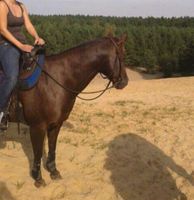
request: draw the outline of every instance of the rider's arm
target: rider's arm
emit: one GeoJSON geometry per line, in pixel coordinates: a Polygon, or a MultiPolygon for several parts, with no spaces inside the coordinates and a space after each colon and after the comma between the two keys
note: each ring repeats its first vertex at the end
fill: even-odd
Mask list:
{"type": "Polygon", "coordinates": [[[25,26],[26,29],[31,36],[34,37],[35,41],[34,43],[37,44],[41,45],[45,44],[45,41],[41,38],[39,36],[29,17],[28,12],[26,8],[22,3],[21,5],[23,9],[24,22],[25,26]]]}
{"type": "Polygon", "coordinates": [[[0,34],[3,36],[9,41],[19,48],[22,49],[22,45],[24,45],[14,37],[7,28],[7,19],[8,9],[4,2],[1,2],[0,0],[0,34]]]}
{"type": "Polygon", "coordinates": [[[26,29],[31,36],[35,38],[34,39],[40,38],[39,37],[39,36],[34,27],[33,24],[32,24],[28,14],[28,12],[25,6],[24,5],[23,3],[22,5],[21,5],[23,9],[24,23],[26,29]]]}

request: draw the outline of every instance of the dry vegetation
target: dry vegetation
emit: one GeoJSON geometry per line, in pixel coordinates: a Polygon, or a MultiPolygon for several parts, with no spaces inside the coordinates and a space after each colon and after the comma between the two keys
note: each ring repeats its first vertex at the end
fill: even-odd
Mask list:
{"type": "MultiPolygon", "coordinates": [[[[70,200],[194,200],[194,181],[192,177],[192,172],[194,170],[194,78],[184,78],[130,81],[128,87],[121,91],[112,90],[99,99],[93,102],[87,102],[77,101],[71,116],[62,128],[60,134],[58,142],[57,159],[58,167],[64,179],[54,182],[50,180],[49,175],[43,167],[42,173],[48,185],[44,188],[38,189],[34,187],[33,182],[29,175],[29,170],[32,159],[32,151],[27,127],[23,127],[26,135],[17,135],[16,125],[12,124],[7,134],[0,134],[0,200],[30,200],[34,199],[45,200],[55,200],[59,199],[70,200]]],[[[102,87],[104,83],[99,82],[99,78],[90,85],[89,91],[97,88],[102,87]]]]}

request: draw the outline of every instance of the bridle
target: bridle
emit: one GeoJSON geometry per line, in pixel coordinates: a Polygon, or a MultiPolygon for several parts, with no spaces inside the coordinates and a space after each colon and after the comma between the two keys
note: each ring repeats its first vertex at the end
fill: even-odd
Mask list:
{"type": "MultiPolygon", "coordinates": [[[[109,37],[110,40],[115,47],[116,49],[116,55],[114,63],[114,68],[112,74],[109,76],[111,77],[116,69],[115,70],[118,61],[119,63],[118,75],[118,79],[114,84],[113,82],[111,86],[111,82],[112,82],[110,79],[105,88],[106,89],[96,91],[88,92],[83,92],[77,91],[65,86],[60,83],[52,76],[45,70],[44,70],[42,66],[40,66],[36,59],[35,60],[34,55],[36,55],[35,51],[37,51],[36,49],[32,50],[34,51],[32,54],[30,53],[29,57],[31,57],[37,65],[37,66],[41,68],[43,73],[45,74],[51,79],[59,86],[65,90],[72,93],[72,94],[76,94],[76,97],[82,100],[89,101],[94,100],[102,96],[106,91],[111,89],[115,87],[115,85],[119,83],[120,82],[122,78],[121,77],[121,71],[122,65],[121,56],[119,50],[119,48],[115,41],[114,41],[112,37],[109,37]],[[79,96],[78,94],[85,94],[83,95],[90,94],[98,94],[96,93],[101,93],[95,97],[91,98],[84,98],[79,96]]],[[[100,74],[103,79],[107,79],[109,78],[101,73],[100,74]]]]}
{"type": "MultiPolygon", "coordinates": [[[[82,100],[89,101],[94,100],[102,96],[106,91],[111,89],[115,87],[115,85],[119,83],[121,80],[121,70],[122,66],[121,61],[121,56],[119,50],[119,48],[115,41],[114,41],[112,37],[109,37],[110,40],[115,47],[116,49],[116,55],[114,63],[114,67],[115,68],[116,65],[118,61],[119,63],[119,67],[118,72],[119,70],[118,80],[114,83],[111,85],[110,85],[112,81],[110,79],[105,88],[106,89],[96,91],[88,92],[82,92],[75,90],[72,89],[63,85],[60,83],[52,76],[45,70],[44,70],[42,66],[41,67],[35,58],[34,60],[34,56],[36,53],[31,54],[29,57],[31,57],[37,65],[37,66],[41,68],[43,73],[45,74],[51,79],[59,86],[65,90],[72,93],[72,94],[76,94],[76,97],[82,100]],[[78,94],[85,94],[83,95],[90,94],[98,94],[96,93],[100,93],[100,94],[93,98],[86,98],[88,99],[79,96],[78,94]]],[[[107,79],[109,78],[101,73],[100,74],[103,79],[107,79]]],[[[114,69],[110,77],[113,76],[115,69],[114,69]]],[[[36,49],[33,51],[37,51],[36,49]]]]}
{"type": "MultiPolygon", "coordinates": [[[[117,44],[113,39],[112,37],[107,38],[110,39],[111,43],[112,42],[116,49],[116,57],[114,63],[114,68],[111,75],[109,75],[110,77],[114,75],[113,74],[115,71],[115,67],[117,63],[118,62],[119,62],[118,77],[117,81],[112,85],[114,86],[122,80],[121,75],[122,63],[121,54],[119,50],[119,46],[117,44]]],[[[101,72],[100,74],[103,79],[108,79],[108,77],[103,75],[101,72]]]]}

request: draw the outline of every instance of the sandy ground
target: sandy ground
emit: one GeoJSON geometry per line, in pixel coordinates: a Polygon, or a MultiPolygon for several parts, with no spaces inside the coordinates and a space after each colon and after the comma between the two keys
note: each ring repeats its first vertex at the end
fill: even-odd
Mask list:
{"type": "MultiPolygon", "coordinates": [[[[38,189],[34,187],[34,183],[29,174],[32,158],[32,152],[28,129],[25,125],[22,129],[25,134],[18,135],[16,125],[12,124],[7,133],[0,135],[0,200],[55,200],[59,199],[70,200],[194,200],[194,181],[193,177],[194,165],[194,77],[186,78],[163,79],[151,80],[142,80],[142,75],[129,71],[130,79],[129,85],[123,90],[119,91],[114,89],[108,92],[100,99],[90,102],[77,101],[73,111],[69,119],[62,127],[58,141],[57,156],[58,167],[64,179],[57,181],[52,181],[44,168],[41,170],[48,186],[38,189]]],[[[98,76],[90,85],[87,90],[100,89],[105,85],[98,76]]]]}

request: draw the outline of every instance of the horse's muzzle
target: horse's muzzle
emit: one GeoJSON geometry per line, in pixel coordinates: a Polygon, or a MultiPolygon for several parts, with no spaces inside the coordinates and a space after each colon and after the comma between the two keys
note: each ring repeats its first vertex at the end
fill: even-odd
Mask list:
{"type": "Polygon", "coordinates": [[[115,83],[114,82],[114,87],[117,89],[121,89],[125,88],[128,84],[128,78],[124,79],[123,79],[115,83]]]}

